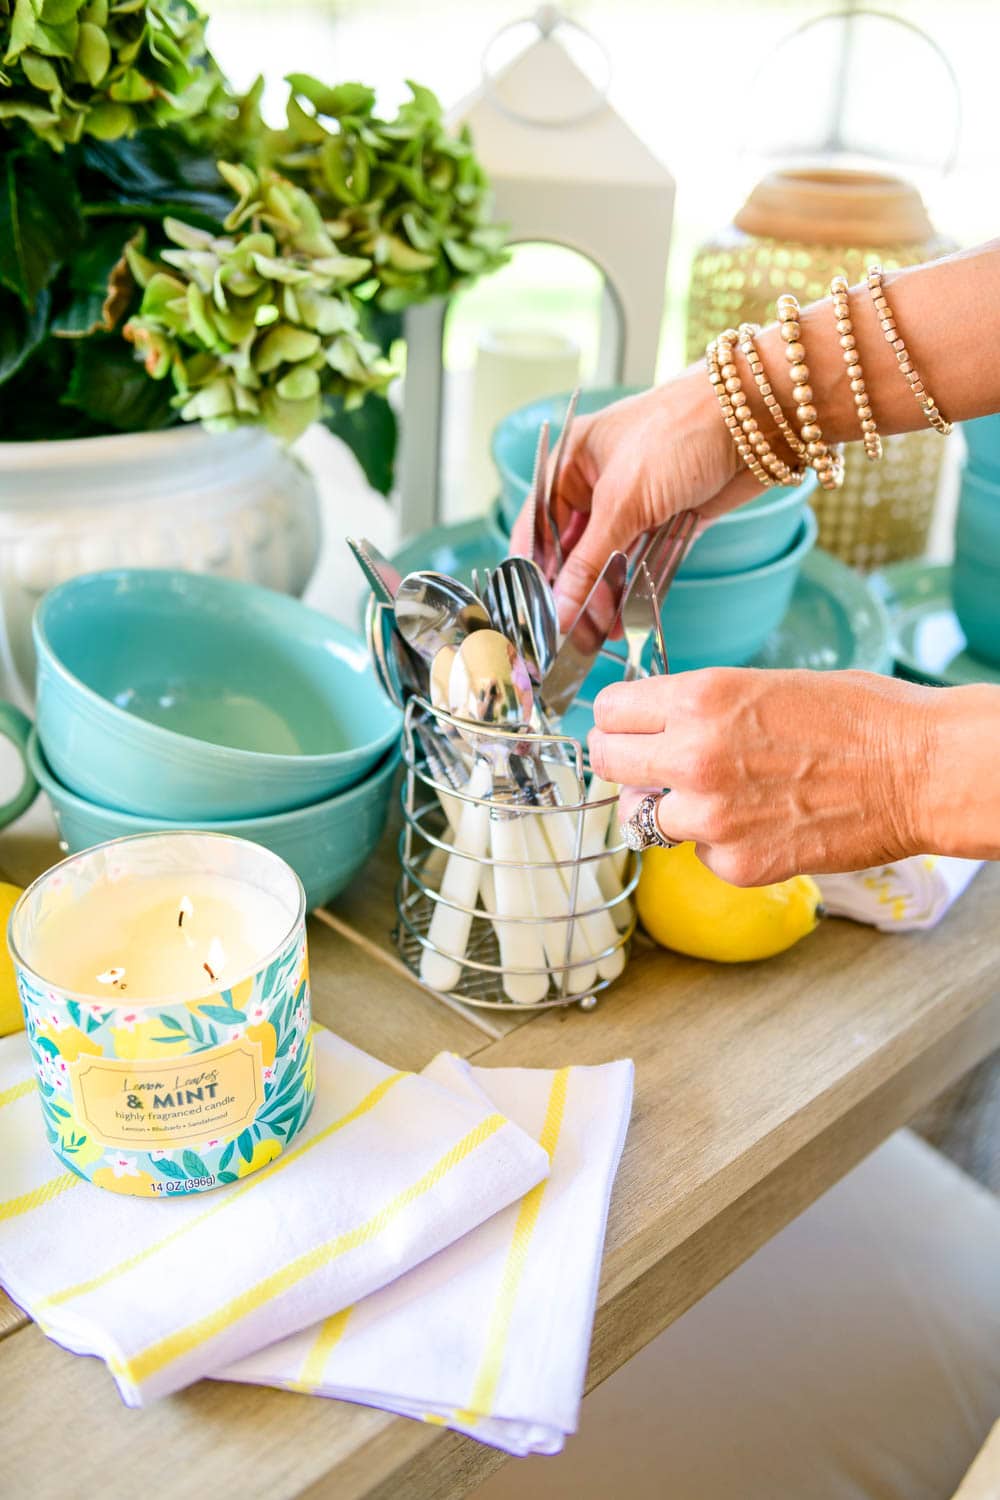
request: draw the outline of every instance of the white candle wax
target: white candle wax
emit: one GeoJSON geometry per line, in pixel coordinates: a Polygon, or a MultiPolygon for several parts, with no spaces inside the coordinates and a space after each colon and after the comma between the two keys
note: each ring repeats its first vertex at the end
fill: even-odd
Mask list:
{"type": "Polygon", "coordinates": [[[254,972],[289,932],[288,908],[273,894],[223,874],[160,875],[131,875],[115,883],[95,885],[37,927],[32,947],[32,966],[54,986],[110,1004],[133,1005],[174,999],[194,999],[223,989],[254,972]]]}

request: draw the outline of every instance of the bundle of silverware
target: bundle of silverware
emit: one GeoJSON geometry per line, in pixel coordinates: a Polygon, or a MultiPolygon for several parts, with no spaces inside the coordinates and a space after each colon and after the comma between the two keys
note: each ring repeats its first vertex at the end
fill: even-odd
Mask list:
{"type": "Polygon", "coordinates": [[[428,988],[482,1005],[591,1003],[623,971],[634,922],[631,898],[637,876],[614,817],[619,788],[588,774],[584,746],[559,728],[600,655],[609,656],[627,681],[643,674],[642,655],[652,634],[654,671],[668,670],[659,609],[694,534],[694,517],[685,511],[625,552],[612,553],[574,621],[561,638],[552,583],[564,560],[553,501],[572,405],[547,483],[548,429],[542,429],[529,506],[533,557],[508,556],[495,568],[473,573],[472,586],[430,569],[402,575],[366,540],[349,543],[373,590],[367,614],[368,643],[379,680],[389,697],[405,709],[402,871],[397,893],[398,941],[405,960],[428,988]],[[627,645],[626,657],[608,651],[606,640],[622,633],[627,645]]]}

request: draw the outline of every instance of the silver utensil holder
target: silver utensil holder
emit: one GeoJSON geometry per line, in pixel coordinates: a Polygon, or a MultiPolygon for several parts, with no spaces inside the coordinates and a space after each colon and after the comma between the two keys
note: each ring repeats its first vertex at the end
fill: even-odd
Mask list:
{"type": "Polygon", "coordinates": [[[436,747],[457,746],[465,723],[418,697],[411,697],[405,710],[403,737],[404,780],[401,795],[404,824],[399,839],[400,874],[395,893],[397,924],[393,937],[403,961],[424,987],[442,999],[493,1009],[537,1010],[573,1004],[592,1009],[600,993],[616,981],[627,964],[635,925],[634,897],[640,862],[619,840],[588,848],[588,838],[603,823],[618,840],[617,793],[591,801],[586,796],[588,761],[581,743],[570,736],[476,727],[478,740],[497,740],[518,757],[566,785],[568,767],[578,789],[576,800],[554,802],[475,796],[436,747]],[[487,890],[494,889],[494,905],[488,910],[481,883],[479,905],[473,908],[449,900],[439,889],[449,857],[470,858],[453,840],[463,808],[470,803],[488,809],[490,819],[513,817],[533,820],[543,839],[531,836],[530,847],[548,852],[550,858],[515,862],[493,858],[492,848],[479,860],[487,890]],[[531,893],[542,872],[554,872],[565,891],[565,912],[545,914],[532,902],[533,915],[504,915],[496,909],[493,870],[516,868],[531,893]],[[501,927],[506,924],[546,929],[547,961],[543,967],[513,967],[501,963],[501,927]],[[435,909],[444,904],[470,920],[468,943],[461,954],[438,946],[430,936],[435,909]],[[420,974],[427,949],[460,966],[460,979],[446,990],[433,988],[420,974]],[[577,923],[584,923],[588,941],[596,929],[608,937],[602,948],[590,948],[597,980],[575,988],[584,969],[577,949],[571,963],[577,923]],[[513,999],[505,992],[504,976],[530,976],[539,990],[543,974],[547,981],[544,998],[527,1002],[513,999]],[[557,858],[545,823],[551,818],[565,818],[564,833],[572,826],[572,858],[557,858]]]}

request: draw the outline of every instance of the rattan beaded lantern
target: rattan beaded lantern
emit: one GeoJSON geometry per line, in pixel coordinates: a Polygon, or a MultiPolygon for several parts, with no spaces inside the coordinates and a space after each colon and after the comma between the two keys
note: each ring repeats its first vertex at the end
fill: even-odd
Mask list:
{"type": "MultiPolygon", "coordinates": [[[[864,280],[870,263],[878,260],[886,269],[921,263],[953,248],[932,226],[918,190],[892,174],[808,166],[771,172],[758,183],[730,226],[701,246],[693,261],[687,328],[687,355],[691,361],[703,356],[706,343],[722,329],[744,321],[766,323],[775,317],[775,301],[782,291],[791,290],[803,305],[828,294],[831,278],[840,272],[851,285],[864,280]]],[[[836,491],[818,490],[812,501],[820,526],[820,544],[853,566],[868,569],[924,552],[933,515],[943,457],[941,438],[931,430],[885,439],[883,461],[870,465],[859,444],[847,447],[844,486],[836,491]]]]}

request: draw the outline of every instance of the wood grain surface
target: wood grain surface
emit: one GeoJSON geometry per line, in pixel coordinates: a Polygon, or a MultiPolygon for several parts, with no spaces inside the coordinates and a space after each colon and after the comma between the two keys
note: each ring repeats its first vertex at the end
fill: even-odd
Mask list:
{"type": "MultiPolygon", "coordinates": [[[[608,1376],[952,1080],[1000,1044],[1000,990],[996,938],[1000,867],[987,867],[936,932],[893,937],[832,919],[792,951],[768,963],[724,968],[640,947],[624,979],[589,1015],[575,1009],[522,1017],[506,1035],[495,1036],[436,1001],[379,955],[386,914],[368,903],[364,929],[352,927],[352,904],[335,907],[337,929],[314,922],[310,934],[315,1011],[321,1021],[396,1066],[416,1068],[445,1047],[486,1065],[553,1066],[631,1056],[636,1062],[636,1103],[611,1213],[587,1386],[608,1376]]],[[[169,1474],[172,1485],[259,1500],[451,1500],[466,1494],[504,1460],[491,1450],[441,1429],[336,1402],[208,1381],[139,1413],[124,1409],[102,1364],[63,1352],[30,1324],[0,1338],[5,1495],[43,1500],[133,1500],[137,1474],[169,1474]]]]}

